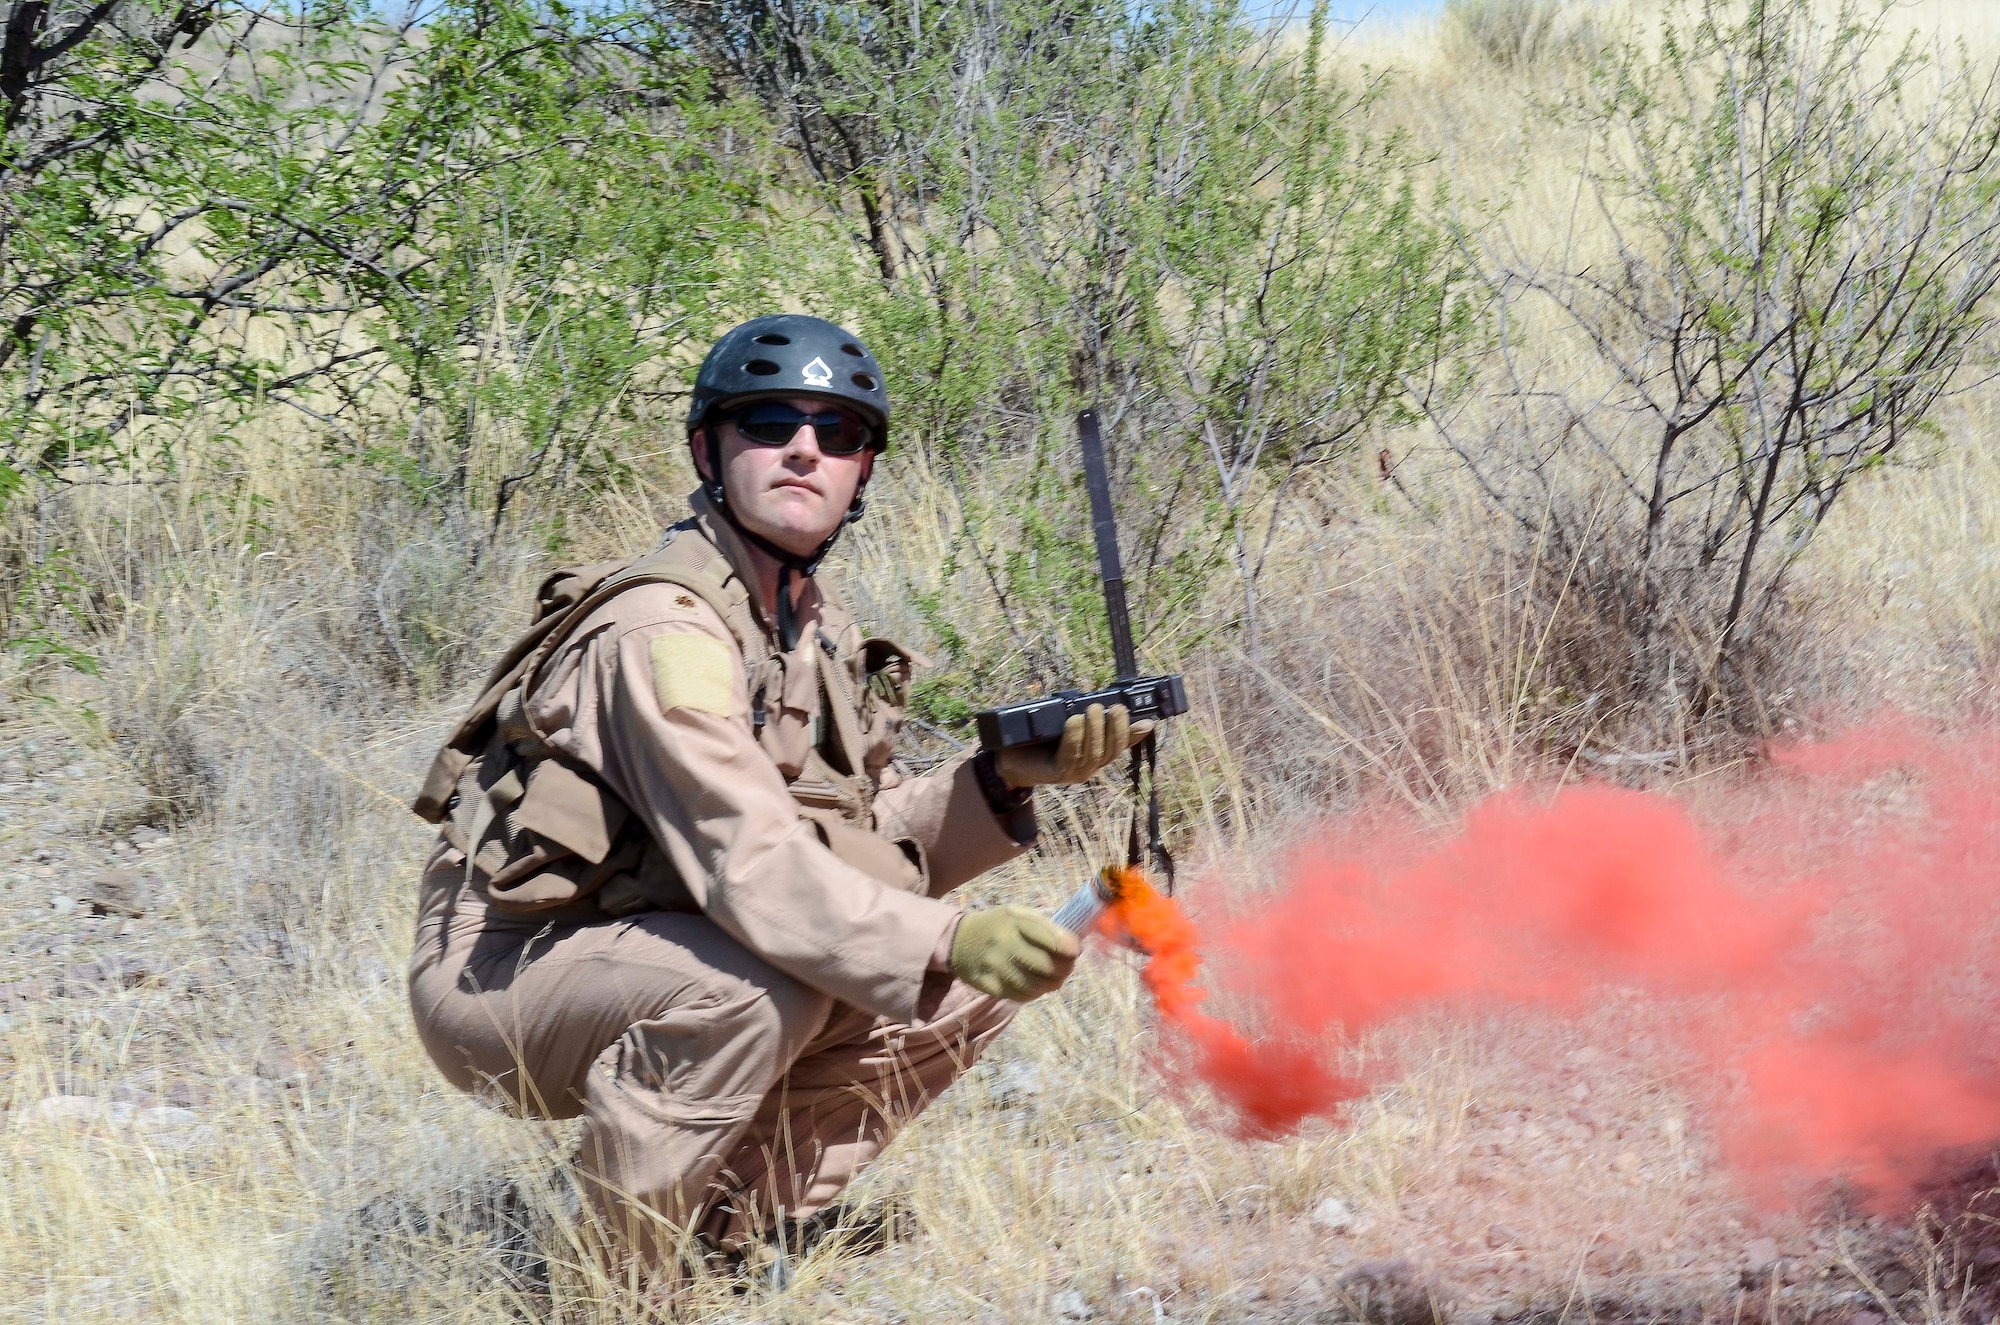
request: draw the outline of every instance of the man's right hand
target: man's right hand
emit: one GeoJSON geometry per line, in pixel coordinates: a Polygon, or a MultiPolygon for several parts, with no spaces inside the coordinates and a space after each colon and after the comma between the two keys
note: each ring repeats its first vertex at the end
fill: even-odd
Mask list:
{"type": "Polygon", "coordinates": [[[949,965],[954,976],[986,994],[1023,1003],[1059,988],[1069,976],[1081,949],[1076,937],[1044,915],[1028,907],[1013,905],[970,911],[961,918],[950,948],[949,965]]]}

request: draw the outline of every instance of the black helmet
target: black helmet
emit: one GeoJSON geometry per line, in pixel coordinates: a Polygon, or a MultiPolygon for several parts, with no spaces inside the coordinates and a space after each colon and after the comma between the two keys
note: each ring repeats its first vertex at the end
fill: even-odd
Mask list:
{"type": "Polygon", "coordinates": [[[890,405],[879,364],[856,336],[833,323],[810,315],[782,314],[752,319],[726,332],[708,352],[697,375],[686,429],[691,432],[702,424],[711,409],[720,402],[805,394],[838,398],[856,408],[876,427],[874,450],[886,450],[890,405]]]}

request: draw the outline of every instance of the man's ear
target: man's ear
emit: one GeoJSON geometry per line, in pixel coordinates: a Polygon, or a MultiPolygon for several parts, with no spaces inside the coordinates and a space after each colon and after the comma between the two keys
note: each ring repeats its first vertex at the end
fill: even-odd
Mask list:
{"type": "Polygon", "coordinates": [[[857,491],[865,487],[872,475],[872,471],[877,452],[871,447],[865,450],[858,483],[857,491]]]}
{"type": "Polygon", "coordinates": [[[713,481],[714,477],[709,471],[709,440],[706,425],[697,428],[688,435],[688,445],[699,477],[705,483],[713,481]]]}

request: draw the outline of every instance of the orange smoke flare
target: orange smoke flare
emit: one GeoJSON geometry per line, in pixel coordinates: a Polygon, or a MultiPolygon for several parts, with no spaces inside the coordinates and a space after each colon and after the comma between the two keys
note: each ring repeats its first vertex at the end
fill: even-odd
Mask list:
{"type": "Polygon", "coordinates": [[[1154,889],[1140,870],[1128,867],[1111,872],[1116,895],[1097,928],[1115,942],[1128,940],[1148,955],[1141,976],[1165,1022],[1187,1036],[1197,1055],[1196,1071],[1236,1109],[1248,1134],[1269,1136],[1290,1132],[1308,1117],[1326,1114],[1342,1102],[1362,1094],[1366,1087],[1330,1071],[1308,1047],[1266,1039],[1252,1040],[1232,1024],[1200,1010],[1207,992],[1195,983],[1202,962],[1195,925],[1173,900],[1154,889]]]}

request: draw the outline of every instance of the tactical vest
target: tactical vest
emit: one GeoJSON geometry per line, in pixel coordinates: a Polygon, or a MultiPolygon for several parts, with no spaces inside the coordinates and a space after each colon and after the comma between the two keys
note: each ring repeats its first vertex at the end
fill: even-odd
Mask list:
{"type": "MultiPolygon", "coordinates": [[[[541,584],[532,623],[489,675],[478,697],[437,754],[412,808],[467,856],[467,878],[500,910],[531,913],[591,899],[607,914],[699,909],[664,852],[626,804],[588,772],[553,751],[528,715],[527,703],[551,662],[589,614],[629,588],[652,583],[672,583],[698,596],[727,624],[744,659],[754,730],[763,739],[766,698],[783,693],[784,669],[801,661],[799,652],[786,659],[757,620],[746,586],[722,552],[689,520],[673,527],[662,547],[631,560],[560,569],[541,584]]],[[[822,632],[808,652],[816,669],[825,730],[788,784],[801,815],[836,856],[896,887],[923,892],[926,872],[916,843],[893,843],[873,833],[872,798],[900,730],[912,667],[911,656],[888,640],[870,639],[846,654],[822,632]]]]}

